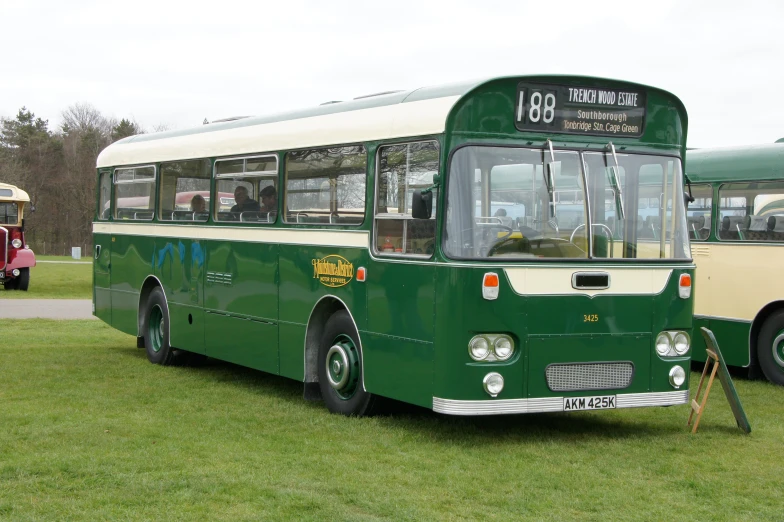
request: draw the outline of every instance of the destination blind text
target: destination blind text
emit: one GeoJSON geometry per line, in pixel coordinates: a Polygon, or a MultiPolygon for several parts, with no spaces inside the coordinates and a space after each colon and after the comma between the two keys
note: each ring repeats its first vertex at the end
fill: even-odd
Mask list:
{"type": "Polygon", "coordinates": [[[633,92],[615,91],[592,88],[568,88],[568,103],[592,104],[622,107],[638,107],[639,98],[638,93],[633,92]]]}

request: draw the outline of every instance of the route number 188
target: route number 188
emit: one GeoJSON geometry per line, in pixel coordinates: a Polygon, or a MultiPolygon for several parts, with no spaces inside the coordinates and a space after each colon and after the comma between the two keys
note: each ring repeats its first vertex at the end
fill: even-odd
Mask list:
{"type": "Polygon", "coordinates": [[[536,90],[531,90],[529,102],[526,107],[525,98],[525,89],[521,89],[519,95],[517,117],[518,122],[523,122],[526,115],[527,117],[527,123],[539,123],[540,121],[547,124],[551,123],[554,119],[555,114],[556,98],[555,94],[551,92],[545,92],[543,96],[542,91],[536,90]]]}

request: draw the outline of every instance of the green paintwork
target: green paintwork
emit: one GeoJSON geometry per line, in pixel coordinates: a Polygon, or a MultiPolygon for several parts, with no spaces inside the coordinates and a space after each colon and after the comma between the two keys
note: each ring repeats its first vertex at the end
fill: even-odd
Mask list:
{"type": "Polygon", "coordinates": [[[111,248],[111,236],[104,234],[93,234],[94,261],[93,264],[94,269],[93,274],[93,300],[95,304],[95,312],[97,317],[107,323],[112,325],[111,313],[112,309],[111,298],[110,270],[111,248]]]}
{"type": "Polygon", "coordinates": [[[706,362],[705,344],[703,338],[700,334],[700,328],[704,327],[710,329],[721,343],[723,355],[727,364],[733,366],[746,367],[750,366],[750,357],[749,344],[751,323],[747,321],[731,320],[700,316],[694,316],[694,329],[691,335],[693,342],[693,360],[701,362],[706,362]]]}
{"type": "Polygon", "coordinates": [[[482,379],[490,370],[500,372],[506,384],[500,398],[582,395],[586,393],[553,393],[546,386],[544,372],[547,365],[560,362],[632,361],[635,366],[635,379],[628,389],[606,391],[610,393],[623,392],[669,391],[668,372],[675,362],[689,361],[689,357],[662,358],[655,354],[653,347],[655,336],[662,330],[688,330],[691,326],[691,301],[678,298],[677,282],[680,271],[676,270],[662,293],[654,296],[529,296],[517,296],[505,278],[501,277],[498,300],[485,301],[481,295],[482,276],[490,267],[465,268],[440,266],[436,285],[440,293],[436,313],[436,346],[445,346],[449,349],[436,350],[435,397],[480,400],[488,398],[482,387],[482,379]],[[515,354],[505,362],[473,362],[468,353],[468,341],[478,333],[508,334],[515,342],[515,354]],[[598,322],[584,322],[584,315],[595,314],[600,317],[598,322]],[[455,308],[453,302],[460,302],[462,306],[455,308]]]}
{"type": "MultiPolygon", "coordinates": [[[[458,264],[444,256],[442,248],[443,211],[437,214],[435,254],[429,259],[376,258],[365,248],[291,245],[179,238],[178,231],[187,226],[207,227],[342,230],[369,234],[372,245],[376,150],[381,142],[364,142],[368,152],[367,209],[362,225],[323,226],[277,222],[273,224],[217,223],[163,223],[164,237],[94,234],[96,244],[105,245],[95,265],[95,315],[123,331],[138,336],[138,310],[141,290],[148,277],[154,276],[163,287],[170,313],[171,345],[298,380],[309,380],[316,369],[307,366],[308,329],[317,330],[312,320],[324,306],[345,306],[357,326],[365,388],[372,393],[432,408],[433,397],[464,400],[489,400],[481,379],[492,369],[504,375],[505,387],[498,399],[583,395],[587,392],[551,392],[543,379],[546,365],[557,362],[632,361],[635,367],[634,380],[626,390],[605,390],[601,393],[674,391],[667,374],[675,362],[688,362],[689,356],[663,359],[652,349],[656,333],[666,329],[691,329],[693,299],[679,299],[676,279],[680,273],[694,273],[690,261],[632,262],[633,266],[669,268],[674,272],[665,290],[657,295],[611,296],[517,296],[503,275],[498,300],[490,301],[481,298],[481,279],[488,270],[504,273],[497,260],[458,264]],[[313,260],[339,255],[356,267],[367,267],[367,281],[329,288],[314,277],[313,260]],[[477,333],[507,333],[515,342],[515,354],[505,362],[473,362],[468,353],[468,340],[477,333]],[[585,323],[583,315],[597,314],[598,322],[585,323]]],[[[444,96],[462,95],[448,118],[445,133],[406,140],[438,139],[442,179],[454,150],[465,143],[542,147],[548,138],[558,147],[604,150],[609,137],[519,133],[512,122],[517,85],[520,80],[611,87],[643,87],[647,94],[647,123],[642,137],[612,139],[617,149],[683,156],[688,118],[679,100],[665,91],[622,82],[582,77],[541,76],[504,78],[353,101],[285,115],[216,124],[197,129],[129,138],[139,141],[204,132],[444,96]]],[[[628,260],[577,261],[558,265],[576,269],[630,264],[628,260]]],[[[436,208],[446,209],[445,190],[436,190],[436,208]]],[[[286,151],[257,151],[279,154],[282,173],[286,151]]],[[[528,262],[529,266],[554,266],[528,262]]]]}
{"type": "Polygon", "coordinates": [[[781,180],[784,173],[784,143],[769,144],[752,146],[705,149],[689,149],[687,155],[687,163],[686,174],[691,183],[713,183],[740,182],[758,180],[781,180]]]}

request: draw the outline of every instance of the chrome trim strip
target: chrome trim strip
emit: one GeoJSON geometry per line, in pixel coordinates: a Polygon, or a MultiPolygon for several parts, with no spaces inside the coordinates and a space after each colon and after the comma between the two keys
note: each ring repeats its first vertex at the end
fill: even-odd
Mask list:
{"type": "MultiPolygon", "coordinates": [[[[715,320],[733,322],[742,323],[751,325],[754,321],[752,320],[741,319],[721,316],[709,315],[704,315],[694,314],[694,319],[715,320]]],[[[777,301],[773,301],[764,305],[760,310],[766,306],[777,301]]],[[[759,311],[755,314],[758,315],[759,311]]]]}
{"type": "MultiPolygon", "coordinates": [[[[482,400],[469,401],[445,399],[433,397],[433,411],[444,414],[469,416],[476,415],[492,415],[526,413],[553,412],[563,411],[563,397],[536,398],[530,399],[482,400]]],[[[626,408],[650,406],[663,406],[685,404],[689,402],[689,389],[679,390],[680,391],[627,394],[616,394],[616,400],[617,408],[626,408]]]]}

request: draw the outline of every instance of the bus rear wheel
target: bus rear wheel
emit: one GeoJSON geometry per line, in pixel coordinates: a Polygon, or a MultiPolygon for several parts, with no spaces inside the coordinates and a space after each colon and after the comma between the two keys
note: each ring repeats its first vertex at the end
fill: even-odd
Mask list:
{"type": "Polygon", "coordinates": [[[341,310],[332,315],[326,324],[319,350],[318,364],[319,384],[323,400],[330,412],[346,415],[366,416],[371,415],[377,398],[363,389],[361,353],[359,349],[359,337],[353,321],[347,311],[341,310]]]}
{"type": "Polygon", "coordinates": [[[757,349],[757,358],[761,369],[766,378],[771,382],[778,385],[784,385],[784,310],[780,310],[771,315],[765,322],[762,327],[758,338],[757,349]]]}
{"type": "Polygon", "coordinates": [[[154,364],[169,365],[175,362],[175,350],[169,345],[169,314],[163,292],[159,286],[151,291],[146,304],[143,316],[142,329],[148,360],[154,364]]]}

